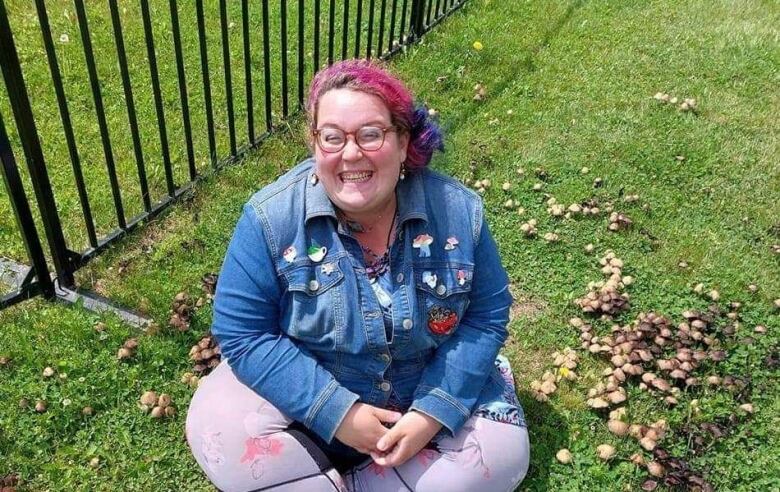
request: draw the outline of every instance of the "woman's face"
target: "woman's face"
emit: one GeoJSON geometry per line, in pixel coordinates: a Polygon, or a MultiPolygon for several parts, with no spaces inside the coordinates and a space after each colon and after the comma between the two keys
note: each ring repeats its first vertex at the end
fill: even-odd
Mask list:
{"type": "MultiPolygon", "coordinates": [[[[333,203],[342,210],[353,215],[382,213],[392,200],[399,176],[401,164],[406,158],[408,134],[400,134],[396,131],[387,131],[384,143],[378,150],[366,151],[360,148],[352,135],[348,136],[345,147],[336,153],[323,152],[315,141],[314,145],[317,175],[333,203]]],[[[318,111],[316,116],[317,128],[335,127],[347,132],[355,132],[365,126],[384,128],[391,126],[391,114],[381,99],[374,95],[348,89],[333,89],[320,96],[318,111]]]]}

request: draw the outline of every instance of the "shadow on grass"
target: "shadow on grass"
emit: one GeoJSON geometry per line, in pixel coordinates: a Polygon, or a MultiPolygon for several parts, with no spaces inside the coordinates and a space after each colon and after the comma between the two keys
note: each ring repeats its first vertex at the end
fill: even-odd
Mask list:
{"type": "Polygon", "coordinates": [[[536,401],[530,392],[521,390],[518,394],[523,406],[528,427],[531,447],[531,462],[527,476],[516,491],[545,491],[550,490],[549,478],[551,465],[555,460],[555,454],[562,448],[568,446],[569,438],[569,431],[567,421],[548,403],[536,401]]]}

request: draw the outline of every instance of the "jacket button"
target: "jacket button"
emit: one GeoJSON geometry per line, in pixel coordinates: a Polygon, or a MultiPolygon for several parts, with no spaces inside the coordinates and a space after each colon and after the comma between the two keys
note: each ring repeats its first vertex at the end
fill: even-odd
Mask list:
{"type": "Polygon", "coordinates": [[[390,391],[391,385],[387,382],[385,381],[380,384],[380,389],[384,392],[390,391]]]}
{"type": "Polygon", "coordinates": [[[444,295],[446,292],[446,286],[442,284],[439,284],[436,289],[436,293],[439,295],[444,295]]]}
{"type": "Polygon", "coordinates": [[[396,277],[396,279],[398,283],[402,283],[404,279],[404,274],[402,273],[398,273],[396,277]]]}
{"type": "Polygon", "coordinates": [[[384,354],[380,354],[380,359],[384,362],[389,362],[390,360],[390,356],[387,354],[382,353],[384,354]]]}
{"type": "Polygon", "coordinates": [[[318,281],[316,280],[311,280],[308,285],[309,290],[312,291],[316,291],[319,289],[320,285],[318,281]]]}
{"type": "Polygon", "coordinates": [[[408,330],[412,328],[413,327],[413,323],[411,319],[407,318],[403,320],[402,325],[405,330],[408,330]]]}

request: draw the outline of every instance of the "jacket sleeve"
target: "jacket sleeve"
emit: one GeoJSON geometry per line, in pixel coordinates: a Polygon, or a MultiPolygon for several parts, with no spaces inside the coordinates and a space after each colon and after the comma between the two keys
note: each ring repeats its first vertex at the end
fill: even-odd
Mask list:
{"type": "Polygon", "coordinates": [[[283,286],[277,276],[270,250],[257,214],[252,206],[247,204],[239,221],[228,249],[216,290],[212,331],[237,378],[272,404],[288,417],[300,422],[328,442],[332,441],[338,427],[349,409],[360,397],[338,383],[330,372],[321,366],[312,355],[300,347],[279,328],[280,302],[283,286]]]}
{"type": "Polygon", "coordinates": [[[494,366],[495,359],[507,336],[506,326],[509,320],[509,310],[513,301],[508,286],[508,278],[500,260],[497,248],[486,223],[483,219],[475,252],[475,265],[468,307],[453,335],[438,347],[433,357],[424,370],[410,409],[419,411],[433,417],[454,435],[470,416],[473,408],[494,366]]]}

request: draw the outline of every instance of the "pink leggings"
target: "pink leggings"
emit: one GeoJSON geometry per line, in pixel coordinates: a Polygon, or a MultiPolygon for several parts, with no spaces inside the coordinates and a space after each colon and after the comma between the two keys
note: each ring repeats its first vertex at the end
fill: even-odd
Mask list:
{"type": "Polygon", "coordinates": [[[512,491],[523,480],[528,468],[530,447],[526,428],[472,416],[454,437],[439,437],[403,465],[393,468],[384,468],[373,463],[370,458],[342,473],[338,472],[307,434],[289,426],[294,423],[269,403],[236,379],[227,363],[223,362],[214,372],[202,381],[191,402],[186,423],[187,438],[196,460],[211,481],[222,491],[287,491],[323,492],[478,491],[512,491]]]}

